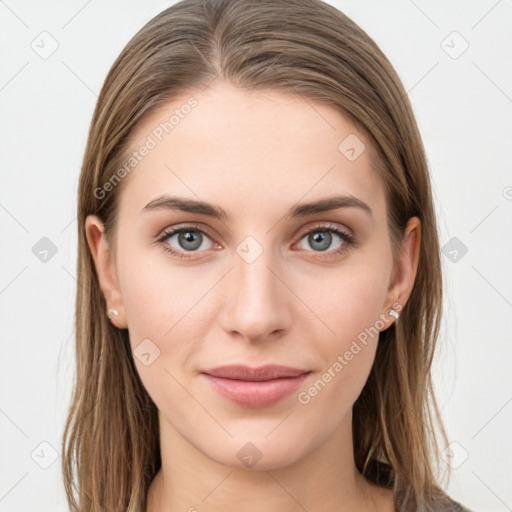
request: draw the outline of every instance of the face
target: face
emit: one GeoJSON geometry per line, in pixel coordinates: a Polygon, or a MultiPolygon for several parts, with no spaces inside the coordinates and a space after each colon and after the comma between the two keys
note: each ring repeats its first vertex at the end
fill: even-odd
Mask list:
{"type": "Polygon", "coordinates": [[[394,319],[387,313],[393,305],[404,304],[414,277],[414,243],[405,252],[401,273],[394,275],[383,184],[371,168],[368,140],[333,108],[279,92],[245,92],[224,83],[177,97],[139,124],[132,137],[130,154],[138,150],[137,163],[122,183],[113,251],[93,241],[100,225],[95,217],[87,218],[87,231],[108,305],[119,311],[115,324],[128,329],[136,367],[169,432],[217,462],[243,468],[243,450],[261,454],[260,467],[281,467],[305,456],[349,424],[352,407],[364,385],[374,361],[379,331],[388,328],[394,319]],[[274,368],[277,373],[213,375],[219,367],[241,365],[255,369],[272,364],[300,370],[298,377],[274,368]],[[164,124],[175,114],[172,128],[164,124]],[[267,382],[246,382],[259,377],[267,382]],[[138,151],[145,144],[149,151],[138,151]]]}

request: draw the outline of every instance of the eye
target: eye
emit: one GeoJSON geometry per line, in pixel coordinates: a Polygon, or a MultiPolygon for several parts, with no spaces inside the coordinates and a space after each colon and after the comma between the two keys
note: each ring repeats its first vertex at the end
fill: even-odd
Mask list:
{"type": "Polygon", "coordinates": [[[171,228],[165,231],[157,241],[162,244],[164,249],[174,255],[184,259],[192,256],[186,253],[198,252],[212,248],[214,244],[212,240],[201,230],[196,226],[185,226],[177,228],[171,228]]]}
{"type": "MultiPolygon", "coordinates": [[[[163,246],[164,250],[181,259],[185,259],[194,257],[194,253],[199,253],[206,250],[211,249],[216,245],[208,235],[201,229],[197,226],[193,225],[177,227],[167,229],[156,242],[163,246]]],[[[329,256],[338,255],[346,251],[352,246],[357,245],[351,233],[346,232],[338,226],[329,224],[316,227],[306,232],[301,238],[299,242],[299,248],[308,251],[312,251],[318,253],[325,253],[329,256]]]]}
{"type": "Polygon", "coordinates": [[[315,252],[326,252],[330,254],[338,254],[346,250],[355,243],[352,236],[337,226],[333,225],[328,225],[324,226],[318,226],[304,234],[299,243],[299,248],[306,250],[312,250],[315,252]]]}

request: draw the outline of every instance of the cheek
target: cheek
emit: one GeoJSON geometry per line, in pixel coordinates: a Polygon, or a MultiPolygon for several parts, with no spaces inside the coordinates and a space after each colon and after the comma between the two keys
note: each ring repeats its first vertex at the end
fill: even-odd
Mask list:
{"type": "Polygon", "coordinates": [[[172,263],[167,259],[166,255],[156,250],[138,249],[135,247],[121,259],[118,273],[124,308],[128,324],[129,337],[136,367],[145,388],[160,409],[176,407],[190,399],[187,393],[177,382],[189,387],[190,370],[194,370],[194,363],[215,317],[215,303],[211,303],[214,293],[208,293],[219,277],[213,269],[209,271],[198,268],[196,273],[172,263]],[[150,357],[142,355],[149,353],[150,357]]]}
{"type": "Polygon", "coordinates": [[[342,349],[361,333],[375,325],[382,327],[382,309],[388,290],[389,283],[386,272],[379,267],[373,268],[369,265],[353,265],[340,268],[339,272],[330,273],[328,278],[309,279],[302,282],[299,292],[308,299],[307,304],[311,310],[324,324],[321,339],[325,339],[328,347],[337,350],[342,349]]]}
{"type": "MultiPolygon", "coordinates": [[[[315,320],[317,326],[313,335],[316,352],[322,357],[323,367],[312,387],[306,389],[301,402],[306,405],[311,403],[316,410],[326,418],[332,418],[327,423],[339,421],[341,416],[356,400],[365,384],[374,360],[380,331],[385,329],[391,324],[382,308],[388,291],[389,283],[385,258],[380,261],[376,258],[360,259],[357,264],[342,267],[328,279],[313,279],[302,282],[300,293],[308,297],[308,305],[321,321],[315,320]],[[324,408],[333,407],[339,413],[329,414],[324,408]],[[322,283],[321,287],[313,286],[314,281],[322,283]]],[[[313,319],[308,323],[314,326],[313,319]]]]}
{"type": "Polygon", "coordinates": [[[184,317],[194,316],[194,307],[208,289],[208,281],[204,276],[196,278],[192,273],[177,265],[173,265],[159,249],[138,248],[135,239],[129,250],[125,250],[118,264],[118,273],[122,297],[131,339],[133,344],[140,338],[154,338],[156,343],[160,343],[171,335],[175,333],[174,326],[178,325],[184,317]]]}
{"type": "Polygon", "coordinates": [[[118,273],[124,308],[128,324],[129,338],[137,370],[144,386],[160,410],[178,407],[180,403],[189,399],[188,395],[176,382],[184,382],[182,375],[197,345],[195,341],[204,337],[204,333],[209,324],[204,315],[204,308],[196,307],[200,299],[208,290],[206,283],[190,285],[190,276],[178,267],[174,267],[165,261],[165,257],[155,258],[147,251],[134,249],[125,253],[120,262],[118,273]]]}
{"type": "Polygon", "coordinates": [[[316,353],[321,356],[324,363],[323,367],[300,393],[297,397],[303,420],[304,437],[314,428],[318,439],[324,439],[337,429],[351,409],[364,387],[370,373],[375,357],[379,332],[376,324],[380,314],[380,301],[376,292],[380,284],[378,280],[367,279],[366,281],[358,281],[358,285],[346,289],[342,286],[335,289],[328,304],[324,304],[325,322],[336,332],[316,337],[316,353]]]}

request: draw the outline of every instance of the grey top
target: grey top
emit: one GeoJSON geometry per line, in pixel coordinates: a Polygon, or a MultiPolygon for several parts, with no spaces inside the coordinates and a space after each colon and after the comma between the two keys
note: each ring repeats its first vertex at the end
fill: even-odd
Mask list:
{"type": "MultiPolygon", "coordinates": [[[[370,463],[370,466],[368,472],[369,480],[376,484],[391,489],[392,469],[390,465],[384,462],[375,460],[370,463]]],[[[421,512],[474,512],[472,511],[445,494],[444,497],[449,499],[449,503],[447,506],[429,507],[425,510],[421,509],[421,512]]],[[[396,506],[396,512],[418,512],[416,511],[403,510],[402,506],[400,511],[396,506]]]]}

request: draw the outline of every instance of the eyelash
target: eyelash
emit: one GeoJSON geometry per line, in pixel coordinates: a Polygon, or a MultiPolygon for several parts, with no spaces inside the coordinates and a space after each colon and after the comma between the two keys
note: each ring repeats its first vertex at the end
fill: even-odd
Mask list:
{"type": "MultiPolygon", "coordinates": [[[[356,245],[356,241],[352,235],[333,224],[328,224],[324,225],[316,226],[314,228],[307,231],[302,234],[299,241],[310,234],[318,232],[324,232],[335,233],[341,238],[343,243],[338,249],[327,251],[324,253],[329,255],[327,258],[340,255],[356,245]]],[[[191,232],[200,233],[210,238],[208,234],[197,226],[193,225],[187,225],[177,228],[171,228],[167,230],[157,239],[157,243],[161,244],[164,250],[172,255],[181,259],[189,259],[194,257],[193,254],[200,251],[178,252],[166,243],[167,239],[176,234],[184,232],[191,232]]],[[[307,251],[310,252],[316,252],[323,255],[324,251],[307,251]]]]}

